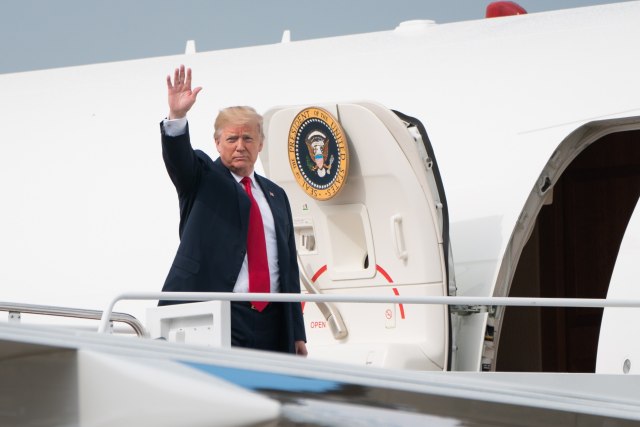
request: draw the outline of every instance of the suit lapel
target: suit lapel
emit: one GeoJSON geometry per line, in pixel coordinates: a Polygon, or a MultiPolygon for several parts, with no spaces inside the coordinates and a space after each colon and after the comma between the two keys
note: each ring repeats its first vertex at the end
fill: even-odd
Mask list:
{"type": "Polygon", "coordinates": [[[279,213],[279,202],[278,198],[277,193],[272,190],[270,183],[266,179],[262,177],[257,174],[254,174],[255,178],[263,193],[270,207],[275,220],[279,213]]]}
{"type": "Polygon", "coordinates": [[[274,224],[276,232],[276,239],[281,243],[282,236],[282,232],[281,228],[283,223],[282,220],[286,217],[286,213],[282,211],[283,202],[279,194],[268,180],[255,173],[254,175],[259,186],[260,186],[270,208],[274,220],[274,224]]]}

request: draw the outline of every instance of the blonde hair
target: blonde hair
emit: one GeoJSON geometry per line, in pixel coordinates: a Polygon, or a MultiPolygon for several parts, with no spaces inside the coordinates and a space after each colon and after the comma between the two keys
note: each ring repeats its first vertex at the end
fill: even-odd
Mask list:
{"type": "Polygon", "coordinates": [[[217,140],[222,132],[222,129],[229,125],[247,125],[255,123],[258,127],[258,130],[261,137],[264,141],[263,124],[263,117],[257,113],[255,109],[249,106],[234,106],[221,109],[214,123],[214,139],[217,140]]]}

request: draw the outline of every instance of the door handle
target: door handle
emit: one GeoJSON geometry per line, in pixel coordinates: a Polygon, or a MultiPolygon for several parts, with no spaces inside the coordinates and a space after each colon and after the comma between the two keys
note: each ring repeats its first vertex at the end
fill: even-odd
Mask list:
{"type": "Polygon", "coordinates": [[[396,214],[391,217],[391,231],[393,238],[396,255],[400,260],[406,261],[408,257],[408,251],[407,253],[404,237],[402,223],[402,215],[396,214]]]}

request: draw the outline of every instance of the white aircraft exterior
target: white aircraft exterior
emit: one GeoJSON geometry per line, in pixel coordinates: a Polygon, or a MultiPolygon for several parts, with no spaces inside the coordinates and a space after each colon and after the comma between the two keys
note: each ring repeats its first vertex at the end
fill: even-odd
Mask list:
{"type": "MultiPolygon", "coordinates": [[[[283,42],[278,44],[113,63],[0,75],[0,114],[5,120],[0,161],[0,191],[5,201],[0,229],[1,301],[102,310],[113,296],[127,291],[159,292],[178,245],[178,202],[161,160],[158,123],[167,114],[165,76],[181,63],[193,68],[194,84],[204,88],[188,118],[193,145],[216,157],[211,125],[218,110],[228,105],[251,105],[265,115],[266,145],[259,170],[284,187],[291,199],[301,265],[310,282],[322,294],[342,296],[419,297],[455,295],[465,297],[545,297],[637,300],[640,246],[640,84],[640,59],[636,53],[640,1],[441,25],[430,21],[408,21],[389,31],[316,40],[283,42]],[[344,187],[329,200],[317,200],[305,193],[290,165],[290,133],[297,115],[308,108],[326,110],[345,132],[350,161],[344,187]]],[[[349,369],[363,387],[389,387],[417,394],[407,370],[446,371],[447,377],[422,377],[432,396],[453,396],[440,381],[452,381],[451,388],[497,392],[494,402],[639,421],[636,374],[640,365],[640,340],[635,325],[639,308],[520,309],[383,303],[355,305],[339,301],[332,317],[310,302],[304,307],[310,354],[308,361],[268,355],[273,372],[302,376],[319,367],[312,377],[337,379],[349,369]],[[602,412],[587,410],[588,404],[554,403],[551,390],[561,386],[565,396],[603,386],[594,376],[581,376],[572,381],[528,377],[522,390],[514,392],[520,377],[494,376],[490,386],[448,371],[598,372],[621,383],[608,396],[602,412]],[[336,312],[347,332],[335,332],[336,312]]],[[[89,396],[79,407],[86,425],[105,425],[102,394],[90,390],[95,382],[119,378],[109,354],[184,354],[171,343],[130,344],[100,336],[39,333],[24,314],[20,331],[0,330],[3,343],[31,339],[27,346],[77,347],[81,376],[75,392],[89,396]]],[[[230,416],[214,420],[231,425],[267,420],[284,412],[276,401],[238,389],[236,400],[252,400],[262,417],[234,419],[237,408],[227,401],[230,416]]],[[[221,349],[217,359],[237,367],[256,362],[253,352],[221,349]]],[[[116,309],[142,319],[153,301],[119,303],[116,309]]],[[[123,360],[124,372],[162,371],[167,361],[155,361],[142,369],[138,360],[123,360]]],[[[143,425],[172,425],[179,417],[134,419],[133,410],[122,418],[143,425]]],[[[214,403],[171,394],[196,412],[214,403]]],[[[318,411],[343,409],[306,402],[318,411]]],[[[16,356],[8,345],[0,357],[16,356]]],[[[203,412],[202,423],[211,422],[211,414],[203,412]]],[[[199,375],[184,373],[195,384],[199,375]]]]}

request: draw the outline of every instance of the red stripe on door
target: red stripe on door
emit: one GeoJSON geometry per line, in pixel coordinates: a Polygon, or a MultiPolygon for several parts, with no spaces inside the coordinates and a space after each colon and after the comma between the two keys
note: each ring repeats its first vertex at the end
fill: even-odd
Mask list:
{"type": "Polygon", "coordinates": [[[325,272],[327,271],[327,265],[324,265],[315,273],[311,279],[311,281],[312,283],[316,281],[319,277],[321,275],[325,272]]]}
{"type": "MultiPolygon", "coordinates": [[[[393,281],[390,276],[383,268],[378,265],[376,265],[376,267],[377,271],[381,273],[389,283],[393,283],[393,281]]],[[[405,316],[403,304],[398,304],[399,306],[400,311],[401,319],[405,319],[405,316]]],[[[393,291],[396,296],[399,296],[399,292],[397,288],[393,288],[393,291]]]]}
{"type": "MultiPolygon", "coordinates": [[[[400,311],[401,319],[405,319],[405,315],[404,311],[403,304],[398,304],[399,306],[400,311]]],[[[399,291],[396,289],[398,288],[393,288],[393,291],[396,296],[399,296],[399,291]]]]}

